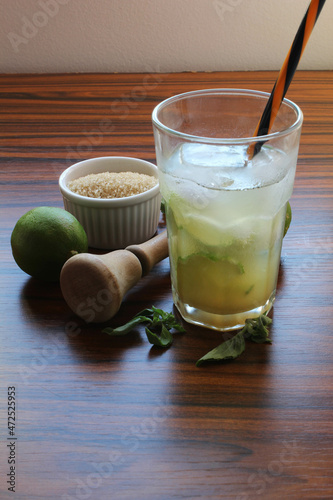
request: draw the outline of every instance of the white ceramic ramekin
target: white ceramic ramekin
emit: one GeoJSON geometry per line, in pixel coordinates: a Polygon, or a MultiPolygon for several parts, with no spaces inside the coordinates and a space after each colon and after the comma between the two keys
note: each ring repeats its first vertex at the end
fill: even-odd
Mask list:
{"type": "Polygon", "coordinates": [[[161,195],[158,183],[152,188],[142,193],[128,197],[109,199],[98,199],[79,195],[71,191],[67,186],[68,182],[88,174],[99,173],[108,171],[113,172],[129,171],[153,175],[158,179],[158,171],[156,166],[149,162],[140,159],[128,157],[114,157],[94,158],[79,162],[68,168],[62,173],[59,179],[59,187],[63,197],[64,208],[78,219],[87,233],[89,246],[94,248],[111,250],[123,248],[129,245],[142,243],[152,237],[157,230],[160,214],[161,195]]]}

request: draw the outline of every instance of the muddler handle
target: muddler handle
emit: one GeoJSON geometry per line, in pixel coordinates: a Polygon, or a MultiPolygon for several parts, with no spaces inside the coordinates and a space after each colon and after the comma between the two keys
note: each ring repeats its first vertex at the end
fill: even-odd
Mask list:
{"type": "Polygon", "coordinates": [[[139,260],[141,264],[142,268],[142,276],[148,274],[155,264],[159,262],[168,256],[167,233],[166,235],[166,230],[149,240],[141,244],[127,246],[126,249],[134,254],[139,260]]]}

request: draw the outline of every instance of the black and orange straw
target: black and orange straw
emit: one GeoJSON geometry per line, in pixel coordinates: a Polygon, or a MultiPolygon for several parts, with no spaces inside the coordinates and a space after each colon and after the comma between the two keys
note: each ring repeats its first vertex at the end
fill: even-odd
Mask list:
{"type": "MultiPolygon", "coordinates": [[[[278,76],[261,118],[253,135],[256,137],[267,135],[270,131],[284,97],[287,91],[309,38],[326,0],[311,0],[310,4],[304,17],[301,23],[278,76]]],[[[259,141],[251,145],[248,149],[248,156],[251,158],[259,152],[264,142],[265,141],[259,141]]]]}

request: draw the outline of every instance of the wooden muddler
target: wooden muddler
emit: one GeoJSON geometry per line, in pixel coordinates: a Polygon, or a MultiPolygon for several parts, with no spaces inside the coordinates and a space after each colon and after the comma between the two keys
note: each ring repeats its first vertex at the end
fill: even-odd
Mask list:
{"type": "Polygon", "coordinates": [[[145,275],[151,270],[154,265],[168,256],[168,248],[166,230],[142,244],[128,246],[123,250],[116,250],[103,255],[84,253],[78,254],[70,258],[63,266],[60,277],[60,284],[62,293],[65,300],[74,313],[88,322],[103,322],[109,320],[118,312],[125,294],[145,275]]]}

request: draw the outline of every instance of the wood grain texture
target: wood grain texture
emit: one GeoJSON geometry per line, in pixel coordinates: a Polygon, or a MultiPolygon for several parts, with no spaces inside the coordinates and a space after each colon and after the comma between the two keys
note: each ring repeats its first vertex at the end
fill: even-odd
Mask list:
{"type": "MultiPolygon", "coordinates": [[[[286,96],[299,104],[305,115],[294,192],[291,201],[294,216],[283,246],[277,297],[271,331],[272,345],[248,345],[244,354],[232,363],[195,367],[195,361],[221,341],[222,334],[188,326],[186,334],[176,334],[172,347],[165,351],[149,346],[142,328],[125,338],[111,338],[101,332],[101,325],[88,325],[74,315],[63,300],[58,284],[42,284],[24,274],[11,258],[10,234],[19,216],[37,205],[63,206],[57,183],[60,173],[69,165],[83,159],[107,155],[135,156],[150,161],[156,161],[150,114],[157,103],[173,94],[201,88],[236,87],[270,91],[277,76],[275,72],[251,72],[243,73],[117,74],[1,75],[0,82],[1,252],[0,270],[1,310],[1,340],[0,363],[1,390],[0,497],[23,500],[88,499],[162,500],[187,498],[248,500],[257,499],[330,499],[333,493],[333,341],[333,72],[297,72],[286,96]],[[17,474],[15,495],[8,490],[7,386],[16,386],[17,410],[17,474]]],[[[142,309],[154,305],[170,311],[172,307],[168,259],[163,260],[127,294],[118,314],[108,324],[118,326],[142,309]]]]}

